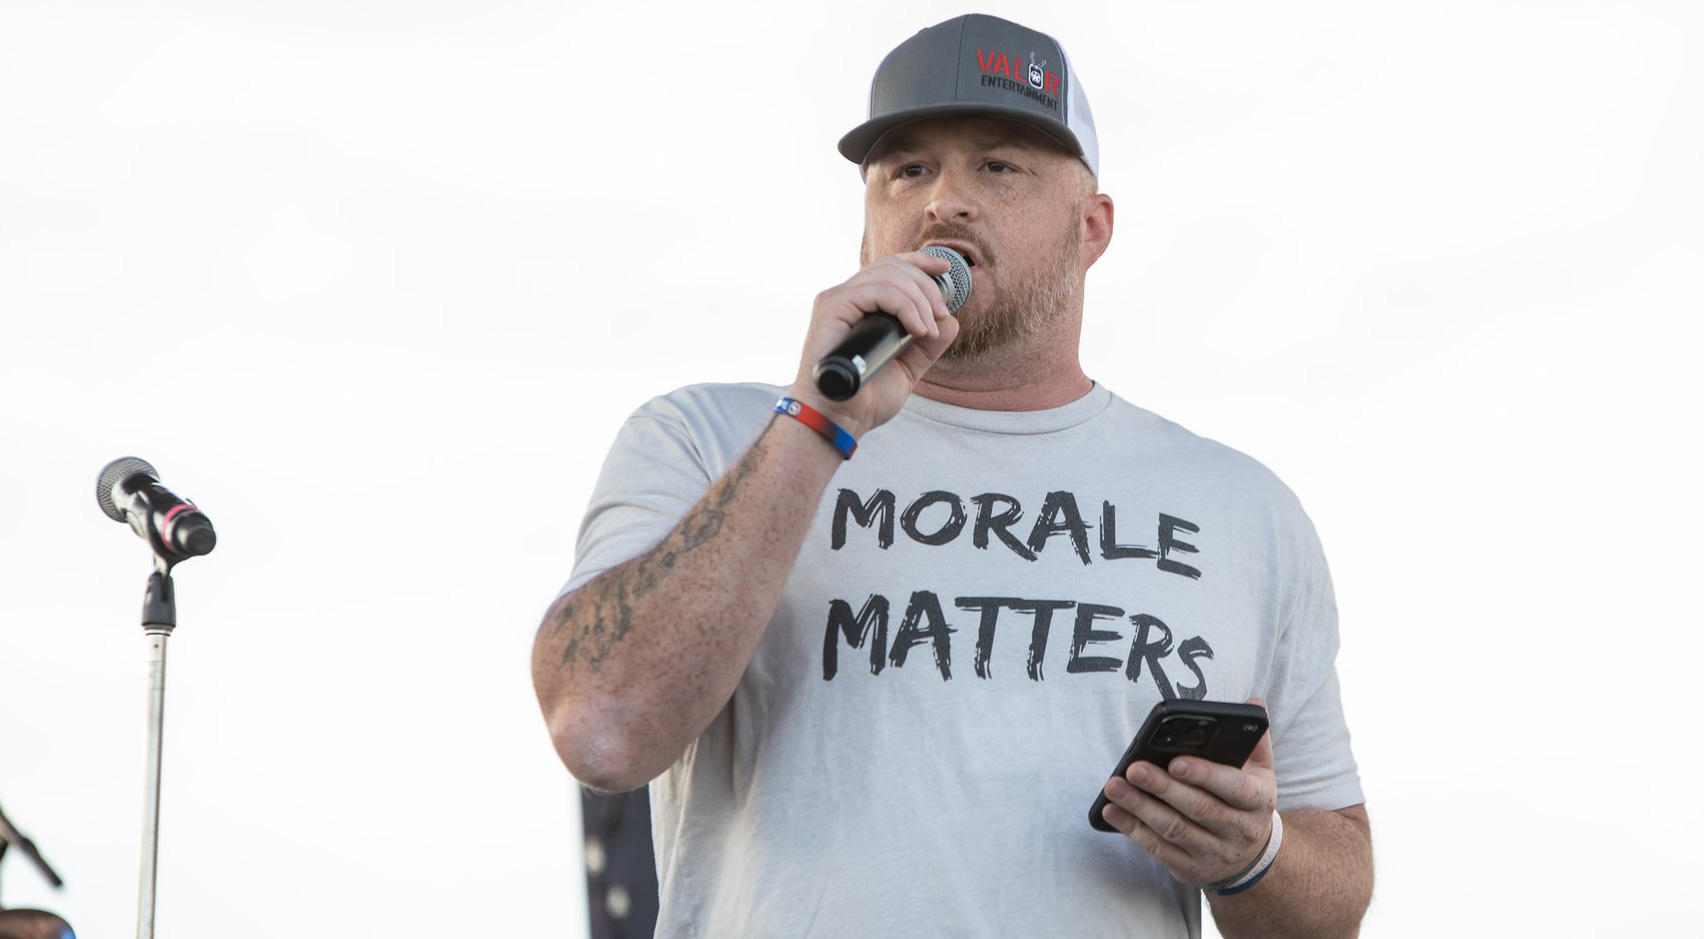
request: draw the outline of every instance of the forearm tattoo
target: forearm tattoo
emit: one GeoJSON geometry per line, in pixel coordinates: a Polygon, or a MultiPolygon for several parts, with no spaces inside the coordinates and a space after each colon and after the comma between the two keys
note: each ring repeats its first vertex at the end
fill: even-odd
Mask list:
{"type": "Polygon", "coordinates": [[[602,574],[553,612],[551,631],[557,637],[568,634],[557,669],[572,672],[581,661],[597,672],[606,658],[632,628],[635,606],[666,580],[678,563],[713,540],[722,530],[728,508],[737,497],[742,483],[754,470],[763,440],[762,436],[727,474],[715,483],[703,498],[656,548],[602,574]]]}

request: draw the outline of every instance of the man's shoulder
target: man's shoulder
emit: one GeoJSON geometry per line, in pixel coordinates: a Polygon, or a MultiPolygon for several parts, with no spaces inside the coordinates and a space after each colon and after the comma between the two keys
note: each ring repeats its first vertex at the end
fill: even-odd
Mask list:
{"type": "Polygon", "coordinates": [[[745,412],[753,404],[762,405],[765,413],[785,391],[781,386],[758,382],[729,383],[725,382],[707,382],[683,386],[656,396],[642,405],[637,413],[711,414],[732,411],[745,412]]]}
{"type": "Polygon", "coordinates": [[[650,399],[633,412],[632,419],[657,421],[692,431],[741,431],[766,422],[775,403],[784,392],[780,386],[755,382],[742,383],[700,383],[680,387],[650,399]]]}
{"type": "Polygon", "coordinates": [[[1144,458],[1166,466],[1176,473],[1254,495],[1295,503],[1296,495],[1273,470],[1252,455],[1125,400],[1115,393],[1106,412],[1107,420],[1119,423],[1115,433],[1127,440],[1144,458]]]}
{"type": "Polygon", "coordinates": [[[1271,472],[1254,457],[1214,438],[1203,435],[1176,421],[1139,406],[1113,393],[1106,414],[1107,418],[1121,423],[1125,432],[1133,434],[1145,446],[1175,450],[1181,455],[1241,468],[1254,472],[1271,472]]]}

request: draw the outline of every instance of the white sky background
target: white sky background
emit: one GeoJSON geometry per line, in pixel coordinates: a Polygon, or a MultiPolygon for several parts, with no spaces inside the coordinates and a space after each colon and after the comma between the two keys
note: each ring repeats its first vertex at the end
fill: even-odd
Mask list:
{"type": "MultiPolygon", "coordinates": [[[[568,572],[577,518],[614,427],[646,397],[692,381],[790,378],[812,296],[853,272],[862,206],[856,171],[832,147],[860,117],[873,65],[900,39],[966,8],[919,1],[829,5],[600,4],[594,13],[561,3],[6,0],[0,7],[0,478],[8,511],[0,551],[0,804],[68,881],[56,893],[14,852],[0,878],[6,905],[54,908],[90,938],[134,931],[145,723],[145,646],[138,622],[148,549],[95,507],[93,479],[109,459],[139,454],[216,522],[219,550],[177,569],[180,625],[170,644],[158,926],[161,936],[582,935],[577,806],[532,703],[526,660],[534,622],[568,572]]],[[[1302,494],[1333,558],[1343,616],[1342,672],[1377,841],[1381,883],[1365,934],[1373,937],[1678,935],[1704,871],[1691,699],[1700,657],[1697,366],[1704,251],[1704,18],[1690,2],[1075,2],[981,7],[1060,35],[1084,78],[1103,137],[1103,186],[1118,202],[1115,245],[1090,276],[1086,369],[1129,399],[1262,458],[1302,494]]]]}

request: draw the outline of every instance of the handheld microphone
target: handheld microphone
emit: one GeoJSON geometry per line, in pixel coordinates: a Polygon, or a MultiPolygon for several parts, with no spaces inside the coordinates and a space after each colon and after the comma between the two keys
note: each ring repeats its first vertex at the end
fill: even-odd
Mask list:
{"type": "MultiPolygon", "coordinates": [[[[870,313],[831,353],[818,361],[811,375],[820,391],[832,401],[847,401],[881,368],[905,347],[913,339],[896,316],[882,312],[870,313]]],[[[970,296],[971,274],[969,264],[958,252],[943,246],[931,245],[923,248],[921,252],[948,260],[951,265],[947,273],[933,277],[942,292],[950,313],[956,314],[970,296]]]]}
{"type": "Polygon", "coordinates": [[[96,498],[104,513],[113,520],[126,523],[159,554],[171,560],[209,554],[216,545],[216,535],[209,519],[194,504],[180,498],[159,483],[157,471],[147,461],[134,457],[121,457],[104,466],[97,480],[96,498]]]}

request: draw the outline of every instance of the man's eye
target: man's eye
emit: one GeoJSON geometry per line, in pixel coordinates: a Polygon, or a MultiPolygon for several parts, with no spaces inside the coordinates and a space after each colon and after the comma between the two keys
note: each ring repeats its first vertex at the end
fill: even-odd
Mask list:
{"type": "Polygon", "coordinates": [[[919,165],[913,164],[902,167],[901,175],[907,177],[916,177],[922,175],[924,169],[919,165]]]}
{"type": "Polygon", "coordinates": [[[990,172],[1000,173],[1008,172],[1011,168],[1009,165],[997,160],[991,160],[985,165],[990,172]]]}

